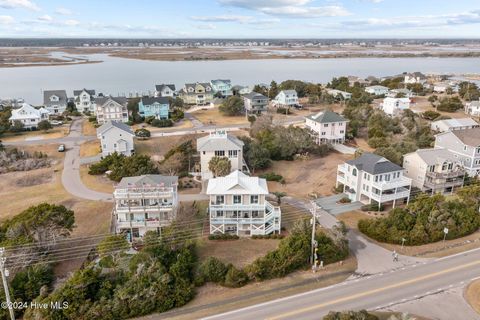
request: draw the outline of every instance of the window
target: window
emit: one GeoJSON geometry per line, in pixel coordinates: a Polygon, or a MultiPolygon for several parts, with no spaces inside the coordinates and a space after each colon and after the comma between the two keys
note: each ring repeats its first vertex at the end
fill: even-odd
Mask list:
{"type": "Polygon", "coordinates": [[[241,204],[242,202],[242,196],[240,195],[234,195],[233,198],[233,203],[236,204],[241,204]]]}
{"type": "Polygon", "coordinates": [[[328,124],[324,124],[324,127],[328,127],[328,124]]]}
{"type": "Polygon", "coordinates": [[[343,134],[344,132],[344,130],[340,130],[340,133],[343,134]]]}
{"type": "Polygon", "coordinates": [[[228,153],[229,158],[237,158],[238,156],[238,151],[236,150],[229,150],[228,153]]]}
{"type": "Polygon", "coordinates": [[[321,135],[324,136],[326,135],[326,132],[322,132],[321,135]]]}
{"type": "Polygon", "coordinates": [[[390,181],[391,176],[389,175],[391,174],[386,174],[385,177],[385,181],[390,181]]]}
{"type": "Polygon", "coordinates": [[[224,157],[225,155],[225,151],[223,150],[219,150],[215,151],[215,156],[220,157],[224,157]]]}
{"type": "Polygon", "coordinates": [[[250,203],[253,204],[258,204],[259,202],[259,196],[257,195],[251,195],[250,199],[250,203]]]}
{"type": "Polygon", "coordinates": [[[223,217],[223,211],[217,211],[216,214],[217,217],[223,217]]]}
{"type": "Polygon", "coordinates": [[[375,182],[378,182],[378,176],[375,176],[375,182]]]}
{"type": "Polygon", "coordinates": [[[224,196],[222,195],[218,195],[220,196],[216,196],[216,204],[223,204],[224,202],[224,196]]]}
{"type": "Polygon", "coordinates": [[[355,168],[352,170],[352,174],[353,176],[357,176],[357,169],[355,168]]]}

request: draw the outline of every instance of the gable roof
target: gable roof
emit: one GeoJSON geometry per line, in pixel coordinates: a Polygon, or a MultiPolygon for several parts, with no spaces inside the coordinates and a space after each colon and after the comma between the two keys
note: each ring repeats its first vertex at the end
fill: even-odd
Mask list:
{"type": "Polygon", "coordinates": [[[319,123],[324,123],[341,122],[345,122],[349,121],[347,120],[337,113],[334,112],[329,110],[325,110],[318,113],[307,116],[307,118],[319,123]]]}
{"type": "Polygon", "coordinates": [[[440,120],[432,122],[432,125],[444,124],[448,127],[451,128],[467,126],[477,126],[479,125],[476,121],[471,118],[459,118],[457,119],[450,119],[440,120]]]}
{"type": "Polygon", "coordinates": [[[480,146],[480,128],[478,127],[476,128],[467,129],[461,130],[456,130],[448,132],[453,134],[461,141],[466,145],[476,147],[480,146]]]}
{"type": "Polygon", "coordinates": [[[128,102],[127,98],[123,97],[101,96],[103,97],[96,97],[95,100],[96,104],[101,107],[102,106],[110,100],[111,100],[123,106],[126,106],[128,102]]]}
{"type": "Polygon", "coordinates": [[[173,91],[175,91],[175,85],[173,84],[161,84],[159,85],[155,85],[156,91],[160,92],[166,87],[170,88],[173,91]]]}
{"type": "Polygon", "coordinates": [[[134,187],[155,186],[172,187],[178,183],[178,176],[149,175],[140,175],[142,176],[126,177],[122,178],[117,187],[125,187],[123,188],[134,187]]]}
{"type": "Polygon", "coordinates": [[[74,90],[73,92],[75,97],[80,95],[81,93],[85,91],[86,92],[91,96],[94,96],[96,92],[95,91],[94,89],[86,89],[84,88],[80,90],[74,90]]]}
{"type": "Polygon", "coordinates": [[[197,139],[197,150],[200,151],[228,150],[234,148],[243,148],[244,144],[241,140],[234,136],[230,135],[224,131],[215,131],[217,132],[212,132],[208,135],[197,139]]]}
{"type": "Polygon", "coordinates": [[[368,173],[373,175],[391,172],[405,170],[397,164],[391,162],[384,158],[375,154],[369,153],[363,153],[359,158],[351,160],[346,161],[347,164],[354,166],[359,170],[364,171],[368,173]]]}
{"type": "Polygon", "coordinates": [[[164,104],[165,104],[169,105],[170,103],[168,98],[166,97],[142,97],[141,100],[143,105],[151,105],[155,103],[164,104]]]}
{"type": "Polygon", "coordinates": [[[25,103],[23,103],[21,108],[17,109],[12,109],[11,113],[11,117],[8,119],[11,120],[29,119],[34,118],[41,118],[42,113],[49,113],[49,111],[43,108],[39,109],[34,108],[34,107],[29,104],[25,103]]]}
{"type": "Polygon", "coordinates": [[[406,157],[412,154],[417,154],[426,165],[430,165],[443,164],[445,161],[454,162],[452,163],[459,162],[459,159],[455,157],[453,153],[446,149],[442,148],[435,148],[433,149],[419,149],[412,153],[405,155],[406,157]]]}
{"type": "Polygon", "coordinates": [[[44,105],[48,106],[52,105],[63,104],[67,105],[67,95],[65,90],[45,90],[44,93],[44,105]],[[50,97],[54,95],[57,96],[59,99],[59,101],[50,101],[50,97]]]}
{"type": "Polygon", "coordinates": [[[229,85],[231,84],[231,80],[225,79],[218,79],[214,80],[211,80],[211,84],[213,85],[225,83],[223,84],[229,84],[229,85]]]}
{"type": "Polygon", "coordinates": [[[296,90],[281,90],[279,94],[283,92],[285,94],[290,94],[297,95],[297,94],[296,90]]]}
{"type": "Polygon", "coordinates": [[[134,133],[131,128],[127,124],[120,122],[112,121],[108,121],[97,129],[97,136],[100,135],[101,135],[112,128],[115,127],[133,136],[134,136],[134,133]]]}
{"type": "Polygon", "coordinates": [[[374,85],[372,86],[368,86],[364,88],[367,89],[374,89],[389,90],[389,88],[385,86],[379,85],[374,85]]]}
{"type": "Polygon", "coordinates": [[[211,87],[212,86],[208,83],[203,83],[198,82],[194,83],[187,83],[186,82],[185,87],[187,90],[191,87],[195,89],[196,86],[199,85],[200,85],[206,89],[207,87],[211,87]]]}
{"type": "Polygon", "coordinates": [[[251,92],[249,93],[245,95],[244,94],[244,98],[251,100],[254,99],[267,99],[268,101],[268,97],[267,97],[262,94],[255,92],[251,92]]]}
{"type": "Polygon", "coordinates": [[[257,177],[251,177],[246,175],[238,170],[237,170],[224,177],[213,178],[208,180],[207,195],[224,195],[228,194],[241,195],[245,194],[247,195],[251,194],[258,195],[266,195],[269,193],[267,184],[266,179],[261,178],[257,177]]]}

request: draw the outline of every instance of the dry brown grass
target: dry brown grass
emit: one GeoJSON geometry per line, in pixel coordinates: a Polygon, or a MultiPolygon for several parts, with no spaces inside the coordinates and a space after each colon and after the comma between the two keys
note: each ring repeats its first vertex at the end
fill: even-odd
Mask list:
{"type": "Polygon", "coordinates": [[[69,134],[70,129],[69,125],[64,125],[59,127],[55,127],[51,129],[46,132],[42,131],[26,131],[18,133],[6,133],[2,138],[3,142],[25,141],[25,140],[36,139],[40,140],[45,139],[55,139],[64,137],[69,134]]]}
{"type": "Polygon", "coordinates": [[[248,124],[248,120],[243,116],[225,116],[219,112],[218,108],[211,108],[213,109],[202,110],[196,111],[191,114],[205,125],[223,125],[244,124],[248,124]]]}
{"type": "Polygon", "coordinates": [[[89,121],[88,120],[83,121],[82,130],[83,135],[88,136],[96,136],[96,129],[93,123],[89,121]]]}
{"type": "MultiPolygon", "coordinates": [[[[411,109],[416,112],[435,111],[439,112],[440,114],[444,116],[448,116],[452,118],[465,118],[466,116],[462,109],[458,110],[455,112],[444,112],[435,110],[435,109],[428,100],[428,99],[430,95],[428,96],[419,96],[414,98],[415,102],[415,104],[411,109]]],[[[447,96],[447,95],[438,94],[434,94],[436,95],[441,99],[447,96]]]]}
{"type": "Polygon", "coordinates": [[[96,140],[91,140],[93,141],[88,141],[81,144],[80,149],[80,157],[89,157],[98,155],[101,151],[100,141],[96,140]]]}
{"type": "Polygon", "coordinates": [[[132,126],[132,130],[134,131],[138,129],[143,128],[148,130],[153,133],[156,132],[164,132],[173,131],[181,129],[186,129],[194,127],[192,123],[189,119],[185,119],[175,123],[173,127],[166,127],[164,128],[154,127],[150,125],[145,123],[139,124],[132,126]]]}
{"type": "Polygon", "coordinates": [[[307,160],[283,161],[274,161],[269,169],[257,172],[254,174],[259,175],[265,172],[274,172],[283,176],[286,182],[285,186],[276,182],[268,182],[270,192],[286,192],[287,195],[302,198],[307,198],[309,194],[315,193],[320,196],[332,195],[336,179],[337,166],[353,156],[345,155],[335,152],[333,152],[322,158],[318,157],[314,157],[307,160]]]}
{"type": "MultiPolygon", "coordinates": [[[[342,282],[346,279],[355,271],[357,265],[355,257],[350,257],[342,263],[335,263],[327,266],[322,270],[316,273],[309,271],[301,271],[295,272],[283,278],[251,283],[241,288],[233,289],[224,287],[210,283],[198,288],[196,298],[187,305],[168,314],[169,319],[195,319],[236,309],[308,291],[342,282]]],[[[150,315],[142,319],[154,319],[156,315],[150,315]]]]}
{"type": "Polygon", "coordinates": [[[471,283],[468,286],[465,291],[464,296],[466,300],[475,311],[480,314],[480,280],[476,280],[471,283]]]}
{"type": "Polygon", "coordinates": [[[152,156],[156,156],[157,160],[164,156],[169,150],[178,145],[189,140],[195,140],[202,135],[190,134],[188,135],[182,135],[159,137],[151,138],[147,140],[140,140],[136,141],[135,145],[135,149],[137,154],[144,154],[152,156]]]}
{"type": "Polygon", "coordinates": [[[89,169],[87,165],[81,165],[80,168],[80,174],[82,181],[87,188],[94,190],[99,192],[112,193],[114,189],[114,182],[107,178],[102,175],[92,175],[88,174],[89,169]]]}
{"type": "MultiPolygon", "coordinates": [[[[396,250],[398,252],[404,255],[431,258],[438,258],[466,251],[480,247],[480,230],[467,236],[456,239],[443,241],[417,246],[404,246],[402,250],[401,245],[382,243],[374,240],[363,235],[365,237],[370,241],[390,251],[396,250]]],[[[338,219],[345,222],[348,227],[358,231],[358,221],[362,219],[372,219],[378,217],[385,216],[386,212],[382,214],[373,212],[369,214],[359,211],[352,211],[350,212],[344,213],[337,216],[338,219]]]]}
{"type": "Polygon", "coordinates": [[[205,240],[200,243],[198,247],[198,254],[200,261],[202,261],[211,256],[215,257],[221,260],[225,263],[231,263],[237,267],[242,267],[251,263],[256,259],[277,248],[280,240],[272,239],[261,239],[256,240],[248,238],[242,238],[238,240],[223,241],[215,240],[213,241],[209,240],[205,240]]]}

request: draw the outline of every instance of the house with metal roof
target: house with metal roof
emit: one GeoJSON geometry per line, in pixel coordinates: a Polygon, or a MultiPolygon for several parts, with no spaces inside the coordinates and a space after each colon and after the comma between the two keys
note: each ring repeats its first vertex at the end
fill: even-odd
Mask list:
{"type": "Polygon", "coordinates": [[[348,120],[343,117],[337,113],[329,110],[325,110],[318,113],[307,116],[305,121],[306,127],[313,131],[315,134],[315,139],[318,144],[323,144],[327,143],[334,144],[340,144],[344,142],[345,138],[348,120]]]}
{"type": "Polygon", "coordinates": [[[451,193],[458,188],[463,186],[464,183],[465,171],[458,157],[453,153],[446,149],[440,148],[435,148],[431,149],[420,149],[414,152],[404,155],[403,164],[406,176],[412,179],[412,186],[416,187],[424,192],[433,193],[451,193]]]}
{"type": "Polygon", "coordinates": [[[472,116],[480,117],[480,101],[472,101],[465,104],[465,113],[472,116]]]}
{"type": "Polygon", "coordinates": [[[44,105],[47,110],[52,114],[61,114],[65,111],[67,107],[68,101],[67,95],[65,90],[46,90],[43,92],[44,98],[44,105]]]}
{"type": "Polygon", "coordinates": [[[81,90],[75,90],[73,91],[74,95],[74,101],[77,111],[82,112],[90,112],[95,113],[95,100],[96,94],[95,90],[90,90],[85,88],[81,90]]]}
{"type": "Polygon", "coordinates": [[[382,95],[386,95],[389,91],[389,88],[384,86],[379,85],[375,85],[373,86],[368,86],[365,88],[365,92],[378,96],[382,95]]]}
{"type": "Polygon", "coordinates": [[[161,84],[155,86],[155,97],[174,97],[176,89],[174,84],[161,84]]]}
{"type": "Polygon", "coordinates": [[[472,176],[480,175],[480,127],[468,129],[448,131],[435,135],[435,148],[444,148],[452,152],[459,160],[462,164],[468,175],[472,176]]]}
{"type": "Polygon", "coordinates": [[[119,184],[115,186],[115,191],[113,192],[114,206],[113,212],[116,232],[126,234],[131,241],[141,237],[148,231],[153,231],[161,234],[162,228],[170,225],[175,218],[178,205],[178,197],[177,193],[178,181],[178,177],[174,176],[150,175],[144,175],[132,177],[123,177],[119,184]]]}
{"type": "Polygon", "coordinates": [[[213,174],[209,168],[209,162],[214,157],[227,157],[231,163],[231,171],[239,170],[243,171],[247,170],[243,158],[243,149],[244,143],[236,137],[227,133],[226,131],[221,130],[212,132],[208,135],[197,139],[197,150],[200,155],[200,164],[202,181],[213,178],[213,174]]]}
{"type": "Polygon", "coordinates": [[[208,185],[206,193],[209,197],[209,208],[210,230],[211,234],[219,233],[223,234],[226,233],[235,234],[241,236],[264,235],[281,232],[281,212],[280,208],[272,205],[266,198],[269,193],[266,179],[249,176],[237,170],[236,170],[224,177],[213,178],[208,181],[208,185]]]}
{"type": "Polygon", "coordinates": [[[370,153],[363,153],[360,157],[346,162],[338,166],[337,174],[336,187],[343,186],[343,190],[351,201],[359,201],[365,204],[373,204],[378,205],[379,209],[382,205],[391,205],[394,207],[399,204],[408,203],[410,197],[411,179],[404,176],[404,168],[380,156],[370,153]]]}
{"type": "Polygon", "coordinates": [[[101,153],[103,157],[107,156],[114,153],[122,154],[126,156],[131,156],[134,152],[134,133],[128,125],[124,123],[112,121],[108,121],[97,129],[97,138],[100,139],[101,149],[101,153]]]}
{"type": "Polygon", "coordinates": [[[443,132],[455,130],[459,130],[475,128],[480,126],[476,121],[470,118],[460,118],[456,119],[447,119],[435,121],[431,123],[431,129],[434,131],[439,132],[443,132]]]}
{"type": "Polygon", "coordinates": [[[170,103],[168,97],[143,97],[139,102],[138,107],[139,105],[139,114],[144,117],[154,117],[157,119],[169,119],[170,103]]]}

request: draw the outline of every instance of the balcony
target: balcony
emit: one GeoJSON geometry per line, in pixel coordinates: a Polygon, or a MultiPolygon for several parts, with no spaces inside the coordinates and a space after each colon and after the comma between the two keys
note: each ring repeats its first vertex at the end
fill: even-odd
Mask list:
{"type": "Polygon", "coordinates": [[[465,173],[463,170],[456,170],[458,171],[446,172],[428,172],[427,171],[426,176],[434,179],[442,179],[453,178],[462,177],[462,181],[465,173]]]}
{"type": "Polygon", "coordinates": [[[339,164],[337,168],[338,172],[340,172],[344,174],[347,174],[348,170],[347,169],[347,165],[345,164],[339,164]]]}
{"type": "Polygon", "coordinates": [[[380,203],[388,202],[391,201],[405,198],[409,197],[410,193],[410,190],[406,188],[398,188],[396,192],[377,194],[372,192],[371,194],[371,198],[380,203]]]}
{"type": "Polygon", "coordinates": [[[398,188],[406,187],[411,185],[411,179],[401,176],[400,178],[393,180],[390,181],[374,182],[372,184],[373,187],[379,190],[387,190],[391,189],[398,188]]]}
{"type": "Polygon", "coordinates": [[[218,204],[214,202],[210,202],[210,211],[261,211],[266,210],[266,204],[234,204],[230,205],[226,204],[218,204]]]}
{"type": "Polygon", "coordinates": [[[173,188],[150,188],[148,189],[137,188],[133,189],[116,189],[114,192],[114,198],[119,199],[148,199],[155,198],[159,199],[164,198],[172,198],[174,195],[173,188]]]}
{"type": "Polygon", "coordinates": [[[462,186],[464,182],[462,174],[462,178],[456,179],[454,179],[450,181],[437,181],[425,180],[424,185],[427,188],[432,189],[436,189],[454,187],[458,187],[462,186]]]}
{"type": "Polygon", "coordinates": [[[173,219],[158,220],[150,219],[148,220],[132,220],[124,221],[120,220],[116,221],[116,226],[118,229],[133,228],[143,228],[147,227],[154,228],[169,225],[172,221],[173,219]]]}
{"type": "Polygon", "coordinates": [[[119,205],[115,206],[115,211],[119,213],[127,213],[132,212],[130,213],[147,212],[162,212],[171,211],[174,207],[172,203],[166,204],[163,203],[159,205],[143,206],[123,206],[119,205]]]}

